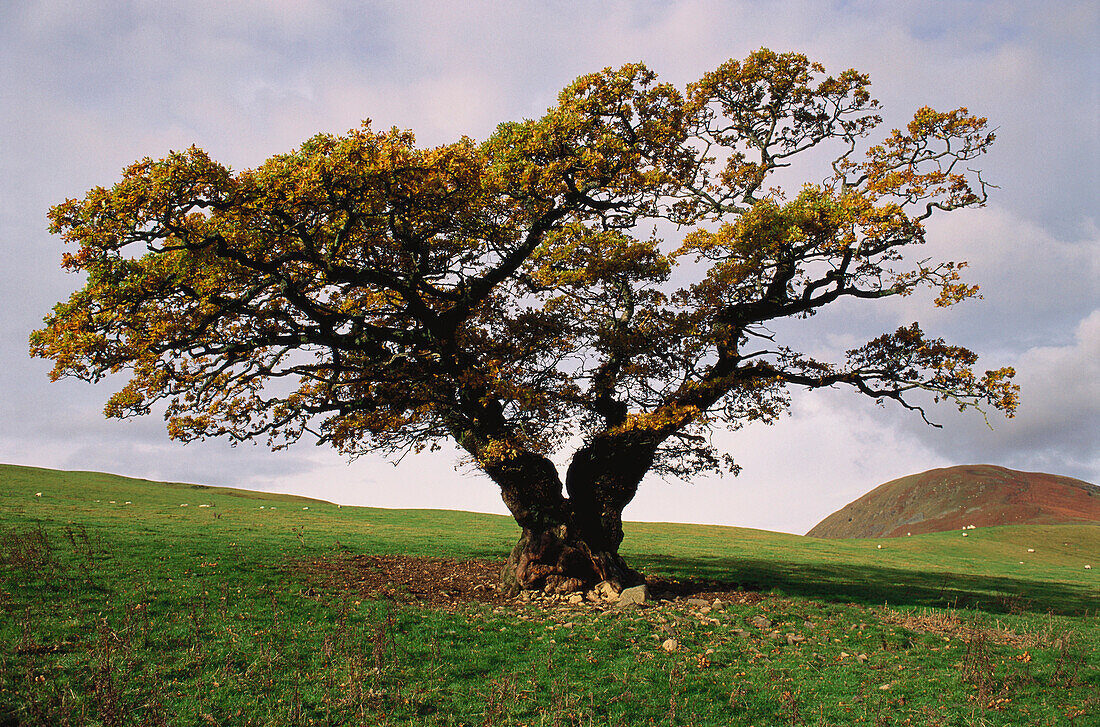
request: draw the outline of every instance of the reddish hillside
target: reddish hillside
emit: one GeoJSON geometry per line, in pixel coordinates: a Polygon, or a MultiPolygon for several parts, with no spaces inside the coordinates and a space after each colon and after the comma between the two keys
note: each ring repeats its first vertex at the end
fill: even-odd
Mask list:
{"type": "Polygon", "coordinates": [[[887,482],[824,519],[808,532],[807,536],[829,538],[890,537],[959,529],[972,525],[979,527],[1014,524],[1049,524],[1086,521],[1100,521],[1100,487],[1072,478],[1040,473],[1026,473],[990,465],[965,465],[928,471],[887,482]]]}

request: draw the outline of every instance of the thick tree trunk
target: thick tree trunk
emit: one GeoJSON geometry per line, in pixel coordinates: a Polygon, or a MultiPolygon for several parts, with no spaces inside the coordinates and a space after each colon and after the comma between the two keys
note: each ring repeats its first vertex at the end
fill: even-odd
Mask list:
{"type": "Polygon", "coordinates": [[[618,543],[621,539],[621,521],[615,533],[594,533],[589,529],[582,530],[576,526],[574,517],[569,519],[574,522],[564,522],[556,526],[537,529],[523,528],[521,535],[502,571],[502,581],[507,592],[513,594],[523,590],[538,590],[554,593],[566,593],[588,590],[601,581],[610,581],[618,590],[642,583],[643,577],[628,566],[618,552],[618,543]]]}
{"type": "MultiPolygon", "coordinates": [[[[502,579],[508,591],[537,590],[560,593],[586,590],[602,581],[609,581],[619,589],[643,583],[643,577],[628,566],[618,551],[623,539],[622,510],[635,496],[638,485],[651,463],[655,446],[647,441],[629,443],[598,439],[576,453],[567,475],[566,488],[570,498],[543,513],[555,515],[535,523],[516,518],[523,529],[520,538],[503,570],[502,579]]],[[[513,493],[502,487],[505,499],[513,513],[531,511],[531,505],[516,507],[515,498],[529,499],[533,491],[541,490],[543,503],[547,503],[546,488],[524,487],[513,493]]]]}
{"type": "Polygon", "coordinates": [[[506,591],[537,590],[559,593],[583,591],[607,580],[620,589],[645,582],[642,576],[627,565],[618,552],[623,536],[621,513],[636,491],[637,485],[652,460],[653,446],[622,448],[621,443],[601,439],[578,452],[569,469],[566,486],[570,496],[567,500],[556,467],[547,457],[531,452],[519,452],[508,458],[478,457],[490,437],[480,436],[469,427],[454,426],[456,440],[476,458],[489,476],[500,486],[502,498],[521,529],[521,536],[501,573],[506,591]]]}

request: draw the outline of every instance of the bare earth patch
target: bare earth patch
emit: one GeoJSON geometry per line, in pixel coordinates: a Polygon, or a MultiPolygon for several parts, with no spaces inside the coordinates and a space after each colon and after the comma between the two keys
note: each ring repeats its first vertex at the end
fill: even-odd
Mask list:
{"type": "Polygon", "coordinates": [[[369,555],[362,554],[299,559],[292,561],[292,568],[304,576],[311,587],[342,593],[350,593],[363,598],[383,598],[416,605],[452,607],[468,603],[502,604],[511,601],[500,592],[498,583],[503,561],[450,559],[393,555],[369,555]]]}
{"type": "MultiPolygon", "coordinates": [[[[505,597],[500,588],[500,573],[505,561],[480,559],[471,560],[393,555],[346,554],[291,560],[290,568],[303,576],[310,592],[319,590],[351,595],[362,598],[385,598],[404,603],[434,607],[454,608],[473,603],[482,603],[498,605],[536,602],[540,605],[570,605],[566,597],[537,596],[534,600],[505,597]]],[[[764,599],[762,595],[711,581],[688,581],[651,577],[647,582],[654,597],[672,601],[687,599],[720,600],[725,603],[752,604],[764,599]]]]}

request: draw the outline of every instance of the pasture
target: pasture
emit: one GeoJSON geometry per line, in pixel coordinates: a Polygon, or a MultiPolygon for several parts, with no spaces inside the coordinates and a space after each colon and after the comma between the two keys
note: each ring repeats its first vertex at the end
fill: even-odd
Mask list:
{"type": "Polygon", "coordinates": [[[301,497],[0,465],[0,725],[885,725],[1096,725],[1100,716],[1100,524],[993,528],[882,540],[831,541],[740,528],[629,523],[623,550],[629,562],[650,576],[656,599],[642,608],[620,609],[599,602],[503,598],[492,578],[519,532],[509,518],[460,512],[343,507],[301,497]]]}

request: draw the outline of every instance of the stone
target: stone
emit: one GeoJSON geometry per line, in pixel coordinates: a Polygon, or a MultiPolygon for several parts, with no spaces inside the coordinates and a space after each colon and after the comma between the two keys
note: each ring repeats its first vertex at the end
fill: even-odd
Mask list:
{"type": "Polygon", "coordinates": [[[711,605],[714,609],[720,608],[724,605],[722,601],[718,598],[715,598],[711,605]]]}
{"type": "Polygon", "coordinates": [[[676,639],[670,638],[665,640],[662,644],[662,649],[668,652],[673,652],[678,650],[679,645],[676,639]]]}
{"type": "Polygon", "coordinates": [[[711,604],[704,599],[696,598],[690,598],[686,600],[687,605],[700,608],[709,606],[711,604]]]}
{"type": "Polygon", "coordinates": [[[789,633],[785,635],[788,645],[794,645],[801,642],[805,641],[805,637],[793,633],[789,633]]]}
{"type": "Polygon", "coordinates": [[[607,581],[602,581],[597,584],[593,590],[599,598],[609,601],[617,601],[620,596],[619,592],[611,582],[607,581]]]}
{"type": "Polygon", "coordinates": [[[584,599],[583,595],[580,593],[574,593],[568,596],[568,602],[574,605],[578,605],[582,603],[584,599]]]}
{"type": "Polygon", "coordinates": [[[771,623],[770,619],[761,615],[759,615],[752,618],[751,620],[751,624],[760,629],[766,629],[770,627],[771,623]]]}
{"type": "Polygon", "coordinates": [[[741,629],[734,632],[738,637],[745,639],[751,637],[751,632],[741,629]]]}
{"type": "Polygon", "coordinates": [[[645,605],[649,597],[649,591],[645,584],[625,589],[619,595],[617,603],[619,608],[635,607],[645,605]]]}

